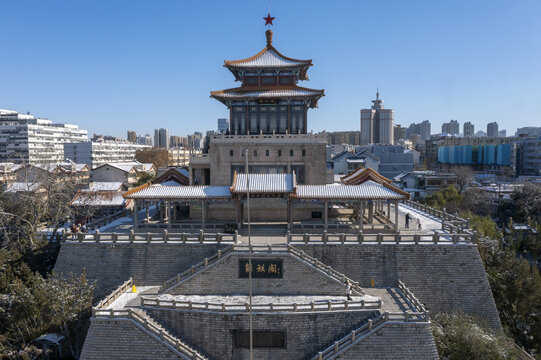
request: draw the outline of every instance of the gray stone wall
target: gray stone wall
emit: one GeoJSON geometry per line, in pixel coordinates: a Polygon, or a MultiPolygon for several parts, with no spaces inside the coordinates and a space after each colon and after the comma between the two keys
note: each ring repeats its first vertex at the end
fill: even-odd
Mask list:
{"type": "MultiPolygon", "coordinates": [[[[254,254],[252,260],[263,259],[282,259],[282,278],[253,278],[253,295],[341,295],[345,295],[345,285],[338,281],[330,278],[319,271],[289,255],[268,254],[254,254]]],[[[234,254],[210,266],[206,269],[170,291],[171,294],[195,295],[214,294],[228,295],[239,294],[249,294],[249,283],[247,278],[239,278],[239,259],[248,259],[248,253],[244,254],[234,254]]],[[[257,271],[254,265],[253,272],[257,271]]]]}
{"type": "Polygon", "coordinates": [[[376,287],[397,287],[397,280],[402,280],[405,284],[426,306],[429,311],[433,313],[459,311],[485,317],[493,328],[501,328],[501,324],[484,268],[476,245],[445,245],[441,244],[425,245],[388,244],[380,245],[356,244],[358,245],[298,245],[297,247],[349,277],[360,282],[361,287],[369,287],[373,278],[376,287]]]}
{"type": "Polygon", "coordinates": [[[136,285],[159,285],[165,280],[172,277],[204,259],[215,254],[219,249],[223,249],[227,245],[191,244],[114,244],[92,243],[62,243],[54,271],[58,273],[70,274],[68,273],[80,274],[84,270],[89,281],[97,281],[94,299],[102,299],[132,276],[136,285]]]}
{"type": "Polygon", "coordinates": [[[393,360],[397,359],[410,360],[435,360],[439,358],[430,327],[429,323],[386,323],[382,328],[365,339],[356,344],[337,358],[343,360],[369,360],[373,359],[384,360],[393,360]]]}
{"type": "MultiPolygon", "coordinates": [[[[254,359],[309,359],[320,351],[362,325],[369,318],[377,313],[373,311],[358,311],[354,312],[334,312],[283,314],[253,314],[253,330],[262,330],[285,331],[286,348],[282,349],[278,348],[254,349],[254,359]]],[[[158,309],[146,309],[149,314],[173,334],[211,359],[249,359],[249,349],[234,347],[234,330],[249,330],[249,314],[211,314],[203,312],[192,312],[176,310],[158,309]]]]}
{"type": "Polygon", "coordinates": [[[179,355],[156,339],[152,336],[136,326],[133,322],[125,320],[111,320],[93,319],[80,357],[81,360],[92,360],[115,359],[123,360],[170,359],[180,359],[179,355]]]}

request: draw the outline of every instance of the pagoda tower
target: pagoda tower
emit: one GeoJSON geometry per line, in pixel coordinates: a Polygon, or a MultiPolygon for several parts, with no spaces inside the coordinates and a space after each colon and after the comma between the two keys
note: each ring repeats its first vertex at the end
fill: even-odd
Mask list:
{"type": "Polygon", "coordinates": [[[272,30],[266,30],[267,46],[254,56],[240,60],[225,61],[224,65],[234,74],[235,80],[241,82],[240,87],[217,91],[211,91],[211,96],[226,105],[230,111],[230,133],[236,135],[261,134],[307,134],[307,114],[308,108],[317,108],[319,99],[324,95],[324,90],[317,90],[296,86],[299,81],[308,80],[307,71],[312,64],[312,60],[298,60],[284,56],[272,46],[273,34],[272,30]]]}

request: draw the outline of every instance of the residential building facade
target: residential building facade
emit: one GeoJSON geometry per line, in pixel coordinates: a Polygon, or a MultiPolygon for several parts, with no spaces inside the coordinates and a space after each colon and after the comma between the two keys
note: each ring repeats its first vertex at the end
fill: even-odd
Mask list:
{"type": "Polygon", "coordinates": [[[66,160],[70,160],[77,163],[83,163],[95,168],[108,163],[113,163],[130,162],[135,160],[135,155],[137,150],[147,147],[147,145],[140,145],[127,142],[109,141],[106,140],[97,142],[91,141],[64,144],[64,156],[66,160]]]}
{"type": "Polygon", "coordinates": [[[496,122],[492,122],[487,124],[487,136],[490,137],[498,137],[498,125],[496,122]]]}
{"type": "Polygon", "coordinates": [[[376,100],[372,100],[373,104],[371,109],[361,109],[361,145],[378,144],[394,144],[394,110],[390,109],[384,109],[382,105],[383,101],[379,99],[379,91],[376,94],[376,100]]]}
{"type": "Polygon", "coordinates": [[[470,122],[465,122],[463,126],[463,133],[464,137],[471,137],[475,136],[475,129],[474,124],[473,124],[470,122]]]}

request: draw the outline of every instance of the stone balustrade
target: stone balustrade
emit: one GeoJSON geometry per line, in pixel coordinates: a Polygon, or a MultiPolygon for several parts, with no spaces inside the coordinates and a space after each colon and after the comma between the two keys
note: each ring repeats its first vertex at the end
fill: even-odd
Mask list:
{"type": "Polygon", "coordinates": [[[336,342],[324,350],[318,353],[312,360],[334,359],[338,355],[344,352],[357,342],[369,336],[384,326],[386,322],[429,322],[428,313],[418,312],[410,312],[385,312],[376,318],[374,319],[370,319],[360,327],[336,342]]]}
{"type": "Polygon", "coordinates": [[[354,243],[363,244],[432,244],[467,244],[476,243],[477,235],[475,232],[469,232],[445,234],[446,233],[420,234],[401,233],[389,234],[380,233],[376,234],[365,234],[359,231],[357,234],[339,233],[329,233],[324,230],[322,234],[311,234],[307,233],[301,234],[294,234],[290,232],[287,233],[287,240],[288,244],[305,244],[312,243],[335,244],[350,244],[354,243]]]}
{"type": "MultiPolygon", "coordinates": [[[[381,309],[382,301],[378,300],[345,301],[347,300],[320,302],[313,302],[302,304],[297,303],[283,304],[267,303],[269,304],[252,304],[252,311],[258,313],[271,313],[276,312],[278,313],[336,311],[361,310],[376,310],[381,309]]],[[[183,301],[171,299],[147,298],[141,297],[141,307],[149,307],[171,309],[177,309],[197,311],[229,313],[241,313],[250,311],[250,303],[240,304],[212,303],[208,302],[183,301]]]]}
{"type": "Polygon", "coordinates": [[[429,314],[428,313],[424,306],[415,296],[405,285],[401,280],[398,280],[398,286],[407,300],[410,301],[410,302],[412,306],[417,312],[429,314]]]}
{"type": "Polygon", "coordinates": [[[136,233],[132,230],[128,233],[101,233],[97,231],[94,233],[85,233],[69,234],[64,231],[62,233],[62,241],[85,243],[181,243],[185,244],[188,243],[192,244],[197,243],[237,243],[238,232],[233,234],[215,233],[206,233],[202,230],[197,233],[169,233],[166,229],[161,233],[153,233],[149,232],[143,233],[136,233]]]}
{"type": "Polygon", "coordinates": [[[129,216],[129,210],[125,209],[116,212],[112,214],[107,215],[101,218],[95,219],[91,221],[91,222],[87,224],[87,228],[91,230],[104,226],[119,218],[125,217],[129,216]]]}
{"type": "Polygon", "coordinates": [[[96,309],[105,309],[129,289],[131,289],[133,285],[133,280],[130,276],[129,280],[128,280],[121,285],[109,295],[95,306],[93,310],[96,309]]]}

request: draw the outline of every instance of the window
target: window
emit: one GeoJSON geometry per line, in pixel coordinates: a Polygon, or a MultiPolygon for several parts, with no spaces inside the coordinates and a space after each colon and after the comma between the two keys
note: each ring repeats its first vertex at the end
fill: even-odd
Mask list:
{"type": "Polygon", "coordinates": [[[253,154],[254,152],[254,157],[257,157],[257,150],[254,150],[253,154]]]}
{"type": "Polygon", "coordinates": [[[269,156],[269,151],[267,148],[266,152],[266,156],[269,156]]]}
{"type": "Polygon", "coordinates": [[[232,157],[234,155],[234,151],[232,150],[230,150],[230,156],[232,157]]]}
{"type": "Polygon", "coordinates": [[[276,77],[274,76],[262,76],[261,79],[261,85],[276,85],[276,77]]]}
{"type": "Polygon", "coordinates": [[[306,153],[305,149],[302,149],[302,156],[305,156],[306,154],[306,153]]]}
{"type": "Polygon", "coordinates": [[[293,83],[293,77],[291,76],[280,76],[279,79],[279,84],[282,85],[292,85],[293,83]]]}
{"type": "Polygon", "coordinates": [[[282,156],[282,151],[280,150],[278,150],[278,155],[279,157],[282,156]]]}
{"type": "Polygon", "coordinates": [[[294,156],[294,150],[292,149],[290,149],[290,156],[294,156]]]}
{"type": "Polygon", "coordinates": [[[322,211],[312,211],[312,218],[315,219],[321,219],[322,217],[322,211]]]}
{"type": "Polygon", "coordinates": [[[254,76],[255,77],[244,77],[244,85],[251,86],[257,86],[258,84],[258,78],[254,76]]]}
{"type": "MultiPolygon", "coordinates": [[[[285,348],[285,331],[269,331],[253,330],[253,348],[285,348]]],[[[243,330],[235,330],[234,333],[234,344],[236,348],[249,348],[250,344],[250,335],[249,331],[243,330]]]]}

